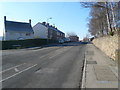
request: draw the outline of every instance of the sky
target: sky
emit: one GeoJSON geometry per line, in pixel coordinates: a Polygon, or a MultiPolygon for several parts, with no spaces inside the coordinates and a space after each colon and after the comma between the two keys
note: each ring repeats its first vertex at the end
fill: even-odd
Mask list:
{"type": "Polygon", "coordinates": [[[75,33],[80,37],[78,38],[83,39],[88,33],[88,26],[87,26],[89,15],[90,10],[85,8],[81,7],[80,2],[0,2],[0,11],[3,13],[0,13],[0,36],[4,35],[3,34],[4,24],[4,16],[6,16],[6,19],[12,21],[25,22],[29,22],[29,19],[31,19],[32,25],[33,26],[39,22],[42,22],[47,21],[48,18],[52,17],[52,19],[49,19],[48,22],[52,25],[56,24],[55,25],[58,29],[62,31],[67,35],[67,33],[71,33],[71,32],[75,33]]]}

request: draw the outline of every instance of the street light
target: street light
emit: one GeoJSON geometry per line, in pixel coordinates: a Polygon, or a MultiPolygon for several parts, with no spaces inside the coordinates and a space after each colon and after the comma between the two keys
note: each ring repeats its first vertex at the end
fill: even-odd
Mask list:
{"type": "MultiPolygon", "coordinates": [[[[53,18],[51,17],[47,19],[47,25],[48,23],[48,21],[53,18]]],[[[47,35],[47,45],[48,43],[48,39],[49,37],[47,35]]],[[[49,26],[48,24],[47,26],[48,30],[49,30],[49,26]]],[[[48,32],[49,32],[49,31],[48,31],[48,32]]]]}
{"type": "Polygon", "coordinates": [[[47,19],[47,24],[50,18],[51,20],[52,18],[52,17],[51,17],[47,19]]]}

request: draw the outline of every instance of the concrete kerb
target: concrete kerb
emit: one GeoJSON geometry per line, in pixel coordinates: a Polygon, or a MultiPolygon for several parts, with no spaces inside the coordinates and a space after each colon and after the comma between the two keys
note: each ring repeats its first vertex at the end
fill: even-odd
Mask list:
{"type": "MultiPolygon", "coordinates": [[[[81,90],[85,88],[86,88],[86,57],[85,58],[83,69],[82,80],[81,86],[81,90]]],[[[86,56],[86,52],[85,55],[86,56]]]]}

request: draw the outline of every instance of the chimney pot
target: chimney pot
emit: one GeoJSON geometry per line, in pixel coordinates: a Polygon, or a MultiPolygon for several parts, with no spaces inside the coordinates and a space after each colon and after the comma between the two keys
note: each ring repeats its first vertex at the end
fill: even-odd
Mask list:
{"type": "Polygon", "coordinates": [[[6,16],[4,16],[4,21],[6,21],[6,16]]]}
{"type": "Polygon", "coordinates": [[[45,23],[47,22],[42,22],[43,25],[47,24],[45,23]]]}
{"type": "Polygon", "coordinates": [[[31,24],[31,19],[29,19],[29,23],[31,24]]]}
{"type": "Polygon", "coordinates": [[[49,23],[47,23],[47,26],[49,26],[49,23]]]}

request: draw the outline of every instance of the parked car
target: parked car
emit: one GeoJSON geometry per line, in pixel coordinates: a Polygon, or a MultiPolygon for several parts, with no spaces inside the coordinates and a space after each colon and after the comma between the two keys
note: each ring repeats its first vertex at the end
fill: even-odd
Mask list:
{"type": "Polygon", "coordinates": [[[64,41],[65,40],[61,39],[60,38],[59,43],[64,43],[64,41]]]}
{"type": "Polygon", "coordinates": [[[64,42],[70,42],[70,38],[64,38],[64,40],[63,38],[64,42]]]}

